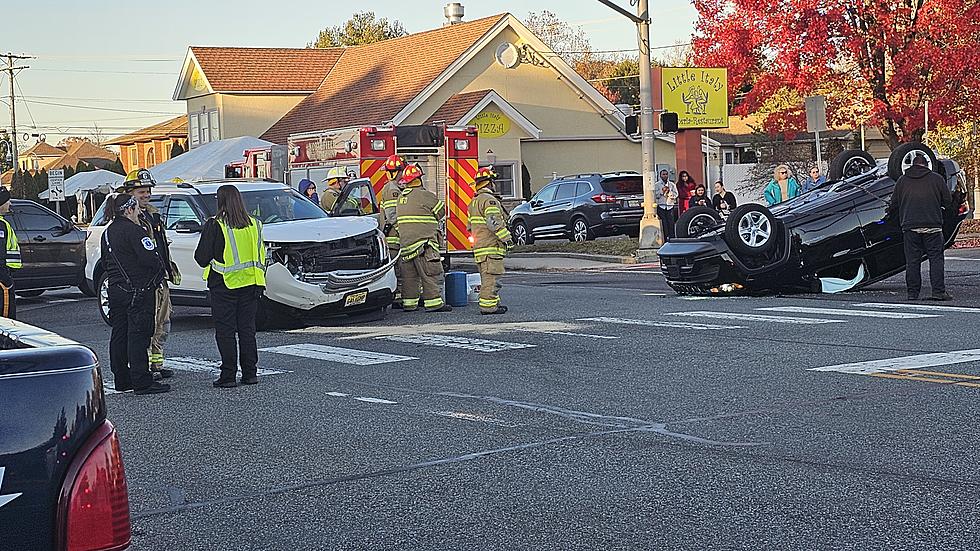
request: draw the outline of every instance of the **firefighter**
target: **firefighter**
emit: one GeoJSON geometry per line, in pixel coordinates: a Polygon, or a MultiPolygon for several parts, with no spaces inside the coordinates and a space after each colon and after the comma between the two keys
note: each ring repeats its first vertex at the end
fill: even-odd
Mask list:
{"type": "Polygon", "coordinates": [[[109,356],[116,391],[134,390],[135,394],[155,394],[169,391],[171,386],[156,382],[150,372],[147,351],[154,331],[155,291],[163,282],[165,274],[155,243],[140,224],[140,209],[138,200],[130,194],[118,193],[107,198],[106,211],[113,219],[104,232],[101,242],[101,256],[105,261],[109,284],[108,295],[109,317],[111,328],[109,356]]]}
{"type": "Polygon", "coordinates": [[[507,249],[513,245],[512,238],[507,226],[506,217],[499,198],[494,194],[493,183],[498,176],[491,167],[483,167],[476,172],[475,181],[476,194],[468,208],[470,231],[474,239],[473,246],[474,259],[478,267],[481,280],[479,303],[481,315],[502,314],[507,311],[507,307],[500,304],[498,278],[504,274],[504,257],[507,249]]]}
{"type": "Polygon", "coordinates": [[[419,308],[419,290],[421,286],[422,305],[426,312],[448,312],[453,308],[444,302],[442,295],[444,276],[437,237],[445,217],[445,204],[432,193],[422,187],[423,172],[417,164],[406,166],[399,181],[405,188],[400,194],[396,208],[396,227],[401,243],[402,304],[405,311],[413,311],[419,308]]]}
{"type": "Polygon", "coordinates": [[[0,187],[0,244],[2,248],[0,252],[0,317],[16,319],[16,301],[12,273],[12,269],[18,269],[22,267],[21,254],[16,234],[10,223],[5,220],[4,215],[10,211],[10,193],[6,188],[0,187]]]}
{"type": "MultiPolygon", "coordinates": [[[[405,162],[400,156],[392,154],[385,162],[384,169],[387,173],[388,181],[380,193],[382,221],[381,225],[385,234],[390,258],[395,258],[399,255],[400,245],[399,235],[396,227],[397,223],[397,204],[402,191],[399,179],[405,167],[405,162]]],[[[398,309],[402,308],[402,284],[401,265],[400,261],[395,263],[396,287],[394,301],[392,307],[398,309]]]]}
{"type": "Polygon", "coordinates": [[[171,329],[172,304],[170,295],[169,282],[178,285],[180,281],[179,271],[172,261],[164,223],[158,210],[150,204],[152,189],[156,183],[147,169],[137,169],[129,172],[124,183],[115,191],[129,194],[136,198],[139,204],[138,220],[140,225],[155,244],[157,253],[162,262],[165,278],[163,283],[155,292],[154,330],[148,351],[150,370],[156,380],[168,378],[174,376],[174,371],[164,367],[164,347],[171,329]]]}
{"type": "Polygon", "coordinates": [[[336,166],[329,169],[326,177],[323,181],[326,185],[323,193],[320,198],[320,205],[323,210],[328,213],[332,212],[335,205],[341,194],[343,187],[349,179],[345,169],[339,166],[336,166]]]}

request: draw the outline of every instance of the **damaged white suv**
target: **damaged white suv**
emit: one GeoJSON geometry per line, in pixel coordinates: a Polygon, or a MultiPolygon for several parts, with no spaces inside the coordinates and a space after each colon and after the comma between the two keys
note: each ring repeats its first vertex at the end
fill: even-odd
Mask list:
{"type": "MultiPolygon", "coordinates": [[[[393,301],[395,288],[394,259],[390,258],[375,215],[378,211],[376,198],[367,179],[350,181],[337,203],[338,210],[329,215],[285,184],[258,180],[225,179],[190,183],[162,183],[154,186],[151,202],[160,212],[167,230],[172,258],[182,275],[179,285],[170,284],[172,301],[175,305],[208,306],[207,286],[194,256],[204,221],[215,213],[217,188],[229,183],[239,189],[249,211],[263,223],[263,235],[267,248],[267,285],[258,318],[259,328],[268,328],[293,319],[308,322],[339,315],[357,315],[375,312],[383,315],[393,301]]],[[[85,278],[97,289],[102,317],[108,322],[107,281],[102,259],[100,243],[106,224],[103,206],[94,217],[86,242],[87,256],[85,278]]]]}

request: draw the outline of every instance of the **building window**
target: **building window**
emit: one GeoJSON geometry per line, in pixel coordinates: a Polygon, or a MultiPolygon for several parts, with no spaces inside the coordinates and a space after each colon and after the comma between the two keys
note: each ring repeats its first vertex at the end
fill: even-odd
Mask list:
{"type": "Polygon", "coordinates": [[[189,130],[191,145],[192,147],[215,141],[220,139],[220,132],[219,115],[217,109],[198,113],[189,114],[189,130]]]}
{"type": "Polygon", "coordinates": [[[198,121],[198,114],[189,114],[189,131],[190,143],[191,147],[195,146],[200,144],[199,128],[198,121]]]}
{"type": "Polygon", "coordinates": [[[146,165],[144,168],[152,167],[156,165],[155,152],[154,148],[152,146],[147,149],[146,154],[146,165]]]}
{"type": "Polygon", "coordinates": [[[213,110],[208,113],[209,118],[210,140],[215,141],[220,140],[219,116],[217,110],[213,110]]]}
{"type": "Polygon", "coordinates": [[[130,170],[137,168],[139,163],[138,158],[138,145],[132,145],[129,150],[129,158],[130,170]]]}
{"type": "Polygon", "coordinates": [[[495,182],[495,190],[501,196],[507,198],[511,198],[515,197],[516,187],[516,183],[514,174],[516,163],[497,162],[493,165],[495,172],[499,175],[495,182]]]}
{"type": "Polygon", "coordinates": [[[734,164],[734,159],[733,152],[725,152],[724,156],[725,162],[725,164],[734,164]]]}

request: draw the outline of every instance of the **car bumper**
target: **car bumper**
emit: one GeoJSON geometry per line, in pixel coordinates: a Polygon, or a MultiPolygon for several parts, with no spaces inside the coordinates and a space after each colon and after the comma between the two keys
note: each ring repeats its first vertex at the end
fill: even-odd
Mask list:
{"type": "Polygon", "coordinates": [[[724,287],[727,293],[733,293],[744,289],[747,283],[745,275],[738,269],[729,250],[722,240],[705,241],[694,239],[678,239],[667,242],[658,251],[662,271],[668,284],[676,291],[683,294],[717,294],[722,292],[719,288],[724,287]]]}
{"type": "Polygon", "coordinates": [[[390,261],[380,268],[370,271],[337,272],[301,281],[294,277],[283,264],[277,263],[270,265],[266,271],[266,298],[284,307],[318,314],[325,311],[332,311],[339,313],[355,312],[381,308],[388,305],[392,302],[396,285],[394,261],[390,261]],[[367,290],[368,295],[367,300],[360,304],[346,305],[346,299],[350,294],[367,290]]]}
{"type": "Polygon", "coordinates": [[[614,233],[638,228],[643,215],[642,209],[637,210],[633,209],[629,210],[611,210],[600,213],[597,222],[593,227],[593,231],[597,233],[604,233],[602,232],[614,233]]]}

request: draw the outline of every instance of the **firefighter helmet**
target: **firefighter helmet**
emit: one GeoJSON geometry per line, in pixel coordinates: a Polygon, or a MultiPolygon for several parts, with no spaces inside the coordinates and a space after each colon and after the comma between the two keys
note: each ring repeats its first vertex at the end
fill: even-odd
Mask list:
{"type": "Polygon", "coordinates": [[[329,169],[325,178],[324,181],[328,182],[332,180],[342,179],[349,177],[344,167],[336,166],[329,169]]]}
{"type": "Polygon", "coordinates": [[[397,154],[393,154],[387,158],[384,164],[384,170],[390,172],[395,172],[401,170],[405,168],[405,162],[403,158],[397,154]]]}
{"type": "Polygon", "coordinates": [[[495,179],[499,177],[492,166],[487,166],[479,169],[475,175],[475,187],[479,189],[493,183],[495,179]]]}
{"type": "Polygon", "coordinates": [[[145,187],[153,187],[156,183],[149,171],[141,168],[139,169],[134,169],[127,174],[126,179],[117,190],[123,192],[145,187]]]}
{"type": "Polygon", "coordinates": [[[399,181],[401,184],[406,185],[418,180],[420,180],[424,173],[418,164],[411,164],[405,168],[399,181]]]}

